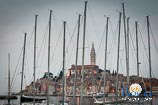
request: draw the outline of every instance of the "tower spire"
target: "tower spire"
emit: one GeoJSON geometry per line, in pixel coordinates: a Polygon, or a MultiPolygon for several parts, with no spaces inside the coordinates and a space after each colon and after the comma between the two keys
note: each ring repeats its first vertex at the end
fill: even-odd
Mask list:
{"type": "Polygon", "coordinates": [[[94,45],[94,43],[92,43],[92,46],[90,54],[90,64],[92,65],[96,65],[96,55],[94,45]]]}

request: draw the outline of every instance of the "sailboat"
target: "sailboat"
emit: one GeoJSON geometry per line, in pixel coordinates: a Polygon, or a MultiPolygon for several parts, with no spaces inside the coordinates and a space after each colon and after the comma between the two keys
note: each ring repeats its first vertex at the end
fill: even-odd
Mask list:
{"type": "Polygon", "coordinates": [[[25,53],[26,39],[26,34],[25,32],[24,43],[23,58],[22,72],[21,81],[21,86],[20,101],[20,105],[22,105],[22,103],[27,102],[33,102],[35,105],[35,102],[40,102],[44,100],[46,100],[46,98],[37,96],[34,96],[36,95],[35,88],[35,77],[36,63],[36,37],[37,23],[37,16],[39,15],[35,15],[35,30],[34,45],[34,76],[33,74],[34,78],[33,86],[34,90],[34,95],[33,96],[26,96],[22,94],[23,80],[24,65],[25,59],[25,53]]]}
{"type": "Polygon", "coordinates": [[[23,95],[21,99],[22,103],[29,102],[34,102],[32,101],[39,102],[44,102],[42,101],[46,100],[46,98],[37,96],[33,97],[35,96],[27,96],[23,95]]]}
{"type": "MultiPolygon", "coordinates": [[[[105,95],[103,98],[103,100],[99,100],[99,97],[98,100],[95,96],[94,101],[95,99],[94,103],[97,104],[113,104],[126,103],[139,104],[146,103],[150,103],[152,105],[152,86],[151,86],[150,87],[150,91],[151,89],[149,96],[145,97],[147,96],[138,96],[140,97],[135,96],[131,96],[131,94],[130,94],[128,89],[130,84],[129,81],[130,83],[129,72],[129,38],[128,40],[129,36],[129,18],[127,18],[127,31],[126,33],[125,15],[124,2],[123,4],[123,13],[124,27],[125,41],[126,57],[126,61],[127,77],[127,82],[128,86],[126,90],[127,92],[127,96],[123,95],[125,96],[118,96],[118,80],[119,82],[118,78],[119,64],[119,53],[120,37],[121,18],[121,14],[120,12],[119,26],[119,30],[118,43],[118,47],[117,64],[117,69],[116,86],[116,94],[117,95],[113,96],[114,100],[109,101],[105,99],[105,95]]],[[[148,37],[148,41],[149,57],[149,65],[150,81],[150,85],[151,85],[151,62],[150,47],[150,43],[149,22],[149,16],[147,16],[147,23],[148,37]]],[[[137,24],[136,26],[136,37],[137,53],[137,76],[139,76],[139,66],[138,51],[138,47],[137,30],[137,24]]],[[[106,67],[106,53],[105,55],[105,69],[106,67]]],[[[107,48],[104,49],[107,50],[107,48]]],[[[107,45],[107,42],[106,43],[107,45]]],[[[105,87],[105,84],[104,85],[105,87]]]]}
{"type": "MultiPolygon", "coordinates": [[[[151,62],[150,47],[150,40],[149,25],[149,16],[147,16],[147,23],[148,39],[148,45],[149,57],[148,61],[149,59],[149,65],[150,81],[150,91],[149,95],[139,96],[140,97],[136,96],[130,96],[132,95],[128,92],[128,88],[127,91],[127,95],[129,96],[126,96],[122,99],[127,101],[125,102],[128,103],[134,103],[136,104],[149,103],[152,105],[152,92],[151,77],[151,62]]],[[[137,30],[138,24],[139,23],[135,22],[136,30],[136,45],[137,49],[136,47],[137,51],[137,77],[139,77],[139,63],[140,65],[139,60],[139,59],[138,55],[139,57],[138,53],[139,55],[138,50],[138,37],[137,33],[138,34],[137,30]]],[[[128,33],[129,35],[129,18],[127,18],[127,23],[128,33]]],[[[127,74],[128,78],[127,77],[128,84],[129,86],[129,74],[127,74]]],[[[127,47],[128,49],[129,50],[129,42],[126,42],[127,43],[128,43],[127,47]]],[[[125,11],[124,13],[124,20],[125,18],[125,11]]],[[[127,54],[129,58],[129,56],[127,53],[126,56],[127,54]]],[[[130,52],[128,50],[128,53],[130,52]]],[[[129,60],[129,59],[130,58],[126,59],[129,60]]],[[[129,73],[129,72],[130,71],[126,72],[129,73]]],[[[143,93],[146,94],[146,92],[143,93]]],[[[123,7],[124,9],[124,4],[123,7]]],[[[129,71],[129,66],[128,68],[129,71]]],[[[129,41],[129,39],[127,40],[129,41]]],[[[126,65],[128,66],[130,65],[126,65]]]]}
{"type": "MultiPolygon", "coordinates": [[[[121,99],[113,100],[114,97],[116,97],[116,95],[112,96],[107,95],[109,94],[105,95],[105,75],[107,74],[104,74],[104,95],[103,93],[102,97],[94,97],[94,103],[97,104],[104,104],[102,105],[106,104],[121,103],[125,102],[124,101],[124,100],[121,99]],[[111,99],[108,98],[111,97],[111,99]]],[[[104,73],[106,71],[106,67],[107,57],[107,48],[108,34],[108,27],[109,17],[107,17],[106,29],[106,33],[105,46],[105,59],[104,70],[105,70],[104,73]]],[[[121,14],[120,12],[119,23],[119,29],[118,44],[118,60],[119,58],[119,49],[120,37],[120,33],[121,19],[121,14]]],[[[118,67],[119,63],[117,59],[117,70],[118,72],[118,67]]],[[[118,81],[118,78],[116,81],[116,88],[118,84],[117,85],[118,81]]]]}
{"type": "Polygon", "coordinates": [[[8,53],[8,95],[6,96],[1,96],[0,99],[7,99],[8,101],[8,103],[4,105],[11,105],[11,100],[16,100],[17,98],[17,96],[13,95],[11,95],[11,91],[10,80],[10,53],[8,53]]]}
{"type": "Polygon", "coordinates": [[[68,105],[69,102],[66,100],[66,87],[65,89],[66,85],[65,87],[66,83],[65,70],[65,56],[66,58],[65,51],[65,42],[66,28],[66,21],[64,21],[63,24],[64,31],[63,32],[63,59],[62,70],[63,74],[62,81],[62,100],[59,101],[60,105],[68,105]]]}
{"type": "MultiPolygon", "coordinates": [[[[152,79],[151,70],[151,59],[150,44],[150,31],[149,24],[150,26],[149,20],[149,16],[146,16],[147,22],[147,28],[148,42],[148,48],[149,54],[148,52],[149,56],[148,60],[149,64],[149,69],[150,79],[149,77],[150,85],[150,91],[148,92],[145,91],[144,93],[144,97],[135,97],[135,99],[132,98],[134,97],[131,97],[127,98],[128,102],[131,102],[129,101],[134,100],[135,103],[143,103],[147,102],[148,104],[152,105],[152,88],[151,77],[152,79]]],[[[139,65],[138,52],[137,53],[137,76],[139,76],[139,65]]],[[[138,49],[138,43],[137,28],[137,22],[135,23],[136,25],[136,39],[137,43],[136,41],[137,45],[137,51],[138,49]]]]}

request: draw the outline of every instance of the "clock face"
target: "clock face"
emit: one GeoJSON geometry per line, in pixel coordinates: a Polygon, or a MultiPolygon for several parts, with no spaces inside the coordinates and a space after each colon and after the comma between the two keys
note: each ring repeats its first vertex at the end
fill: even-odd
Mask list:
{"type": "Polygon", "coordinates": [[[140,85],[136,83],[135,83],[131,85],[129,90],[133,97],[134,96],[139,96],[140,92],[141,94],[142,89],[140,85]]]}

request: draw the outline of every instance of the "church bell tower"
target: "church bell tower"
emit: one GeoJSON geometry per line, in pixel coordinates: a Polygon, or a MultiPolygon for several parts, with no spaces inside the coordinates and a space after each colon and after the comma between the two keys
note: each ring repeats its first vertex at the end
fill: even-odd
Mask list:
{"type": "Polygon", "coordinates": [[[96,65],[96,55],[94,45],[94,43],[92,43],[92,46],[90,54],[90,64],[92,65],[96,65]]]}

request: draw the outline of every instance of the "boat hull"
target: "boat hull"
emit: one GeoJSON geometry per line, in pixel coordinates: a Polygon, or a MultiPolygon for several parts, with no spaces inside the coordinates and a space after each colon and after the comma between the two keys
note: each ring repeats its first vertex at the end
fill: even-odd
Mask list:
{"type": "Polygon", "coordinates": [[[22,96],[21,99],[22,102],[33,102],[35,98],[35,103],[36,102],[43,102],[41,101],[46,100],[46,98],[39,97],[35,97],[34,99],[34,97],[30,96],[22,96]]]}

